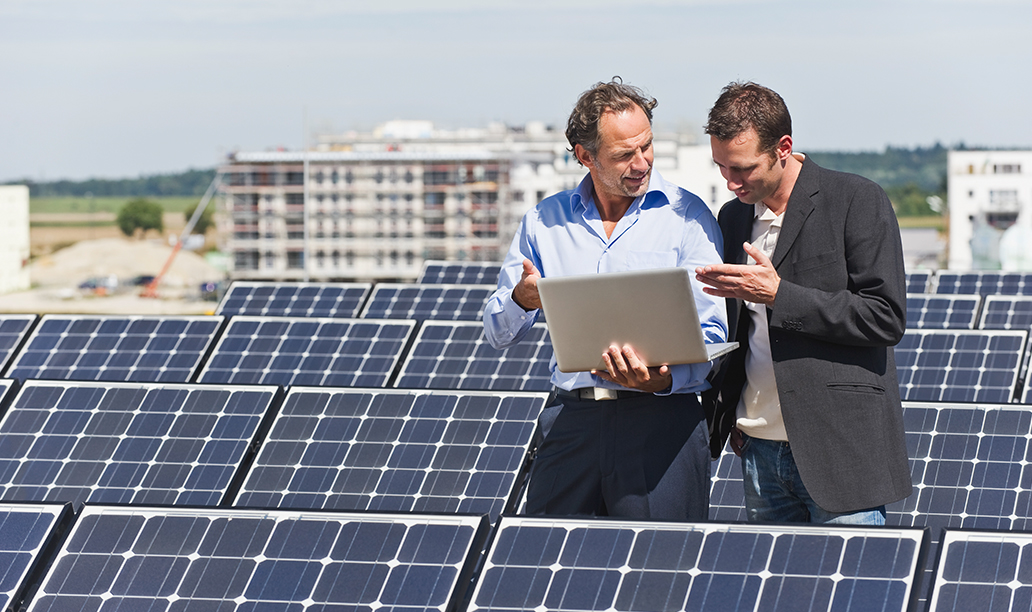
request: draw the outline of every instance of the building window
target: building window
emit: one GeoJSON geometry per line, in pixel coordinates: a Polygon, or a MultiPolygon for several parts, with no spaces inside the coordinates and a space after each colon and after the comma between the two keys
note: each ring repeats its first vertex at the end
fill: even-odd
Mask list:
{"type": "Polygon", "coordinates": [[[287,251],[287,269],[303,269],[304,265],[304,255],[303,251],[287,251]]]}
{"type": "Polygon", "coordinates": [[[1021,168],[1020,164],[995,164],[993,167],[993,172],[996,174],[1021,174],[1021,168]]]}

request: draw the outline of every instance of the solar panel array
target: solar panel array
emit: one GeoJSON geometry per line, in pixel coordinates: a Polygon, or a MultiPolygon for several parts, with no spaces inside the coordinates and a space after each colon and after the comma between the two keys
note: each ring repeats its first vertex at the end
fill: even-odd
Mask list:
{"type": "Polygon", "coordinates": [[[476,284],[497,285],[501,266],[501,262],[461,262],[439,261],[426,261],[416,282],[426,284],[476,284]]]}
{"type": "Polygon", "coordinates": [[[906,400],[923,401],[1010,402],[1015,395],[1019,365],[1027,342],[1028,331],[998,331],[908,330],[895,350],[901,397],[906,400]]]}
{"type": "Polygon", "coordinates": [[[394,283],[381,283],[376,285],[368,302],[362,310],[362,317],[366,318],[465,321],[481,321],[486,302],[494,290],[494,285],[463,285],[449,284],[421,285],[394,283]]]}
{"type": "Polygon", "coordinates": [[[1032,296],[993,296],[986,296],[978,328],[983,329],[1007,329],[1028,330],[1032,329],[1032,296]]]}
{"type": "Polygon", "coordinates": [[[1032,609],[1032,574],[1029,569],[1032,562],[1032,534],[974,531],[946,530],[943,537],[942,554],[929,608],[930,612],[940,612],[980,610],[990,612],[1032,609]]]}
{"type": "Polygon", "coordinates": [[[44,315],[6,373],[7,377],[21,380],[38,379],[154,382],[189,382],[221,325],[223,317],[199,316],[44,315]]]}
{"type": "Polygon", "coordinates": [[[513,494],[534,435],[536,420],[545,403],[546,394],[402,391],[394,390],[343,390],[292,388],[234,504],[238,506],[490,514],[494,518],[515,505],[513,494]]]}
{"type": "Polygon", "coordinates": [[[256,438],[260,424],[277,393],[274,387],[238,387],[160,384],[27,381],[0,422],[0,499],[82,503],[182,504],[214,506],[223,502],[233,479],[256,438]]]}
{"type": "Polygon", "coordinates": [[[60,504],[47,504],[39,505],[0,503],[0,609],[7,610],[20,609],[19,603],[27,586],[26,581],[31,572],[40,563],[43,550],[52,539],[62,523],[67,507],[60,504]]]}
{"type": "Polygon", "coordinates": [[[275,511],[197,510],[97,506],[84,508],[28,609],[32,612],[65,612],[69,610],[145,610],[152,612],[207,610],[372,610],[421,611],[453,609],[470,573],[469,558],[482,541],[485,526],[481,517],[388,516],[275,511]]]}
{"type": "Polygon", "coordinates": [[[0,372],[6,367],[26,336],[29,330],[36,320],[36,315],[2,314],[0,318],[0,372]]]}
{"type": "Polygon", "coordinates": [[[536,323],[518,345],[500,351],[493,348],[486,340],[481,323],[465,322],[442,322],[428,321],[422,325],[397,378],[395,386],[402,388],[460,389],[507,391],[546,391],[551,389],[549,364],[553,354],[545,323],[536,323]]]}
{"type": "Polygon", "coordinates": [[[1032,273],[1024,273],[993,271],[974,271],[966,272],[942,270],[937,273],[934,281],[935,285],[935,293],[944,294],[1012,295],[1032,295],[1032,273]]]}
{"type": "Polygon", "coordinates": [[[806,526],[766,526],[615,521],[596,521],[503,517],[468,610],[518,611],[531,610],[689,610],[694,611],[907,610],[913,596],[915,575],[922,551],[923,531],[903,529],[854,529],[806,526]]]}
{"type": "Polygon", "coordinates": [[[357,316],[372,287],[372,283],[289,283],[234,281],[217,307],[216,314],[227,316],[234,315],[328,317],[352,318],[357,316]]]}
{"type": "Polygon", "coordinates": [[[973,329],[978,319],[981,297],[976,295],[960,295],[956,296],[932,294],[919,294],[907,293],[907,329],[973,329]]]}
{"type": "Polygon", "coordinates": [[[389,321],[383,320],[237,316],[232,318],[200,373],[199,382],[208,383],[376,387],[386,385],[416,324],[410,320],[389,321]]]}

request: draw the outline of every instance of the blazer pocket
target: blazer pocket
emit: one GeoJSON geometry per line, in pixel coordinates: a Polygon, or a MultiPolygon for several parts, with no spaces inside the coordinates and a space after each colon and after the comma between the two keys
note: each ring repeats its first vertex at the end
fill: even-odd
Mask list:
{"type": "Polygon", "coordinates": [[[832,382],[827,384],[828,390],[873,395],[885,395],[885,389],[881,386],[862,383],[832,382]]]}

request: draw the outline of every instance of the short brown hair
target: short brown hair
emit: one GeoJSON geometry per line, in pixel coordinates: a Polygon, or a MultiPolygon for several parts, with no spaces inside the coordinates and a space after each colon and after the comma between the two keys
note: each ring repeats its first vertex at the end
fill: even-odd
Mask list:
{"type": "Polygon", "coordinates": [[[657,106],[658,102],[638,88],[624,84],[619,76],[615,76],[609,83],[600,82],[581,94],[568,120],[566,135],[572,152],[576,144],[580,145],[595,157],[600,146],[599,125],[602,116],[606,111],[623,112],[635,104],[643,110],[651,125],[652,119],[652,110],[657,106]]]}
{"type": "Polygon", "coordinates": [[[783,99],[775,91],[752,82],[733,82],[722,89],[721,93],[708,115],[708,122],[704,127],[705,133],[723,141],[731,140],[751,128],[758,134],[760,152],[773,152],[783,136],[792,134],[791,116],[783,99]]]}

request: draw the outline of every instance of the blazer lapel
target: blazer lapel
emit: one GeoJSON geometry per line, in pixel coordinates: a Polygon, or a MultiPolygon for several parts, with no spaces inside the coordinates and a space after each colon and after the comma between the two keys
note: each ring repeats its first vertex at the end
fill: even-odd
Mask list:
{"type": "Polygon", "coordinates": [[[794,186],[788,202],[782,223],[782,228],[771,261],[775,268],[779,267],[799,235],[807,218],[812,212],[815,206],[812,197],[819,192],[819,184],[818,167],[806,157],[803,161],[803,166],[794,186]]]}

